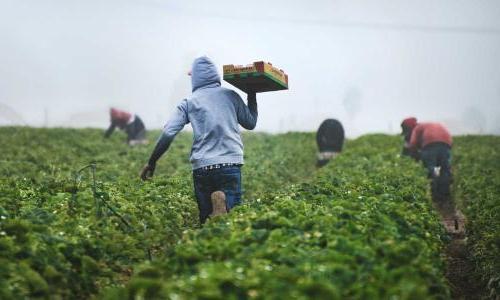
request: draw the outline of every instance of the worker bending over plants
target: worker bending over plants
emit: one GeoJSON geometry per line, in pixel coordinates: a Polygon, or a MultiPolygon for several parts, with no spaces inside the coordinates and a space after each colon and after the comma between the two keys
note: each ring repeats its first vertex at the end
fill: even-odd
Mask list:
{"type": "Polygon", "coordinates": [[[107,138],[113,133],[116,127],[126,132],[127,136],[127,143],[132,146],[139,144],[146,144],[147,140],[145,136],[146,133],[144,123],[137,115],[133,115],[125,111],[119,110],[115,108],[110,108],[110,115],[111,123],[109,127],[105,132],[104,137],[107,138]]]}
{"type": "Polygon", "coordinates": [[[404,120],[401,125],[403,131],[402,133],[405,137],[405,145],[402,153],[408,155],[416,159],[421,159],[428,173],[428,177],[432,180],[432,190],[434,196],[443,197],[450,197],[450,184],[452,179],[451,166],[451,159],[452,137],[446,128],[442,125],[438,123],[418,123],[416,118],[412,117],[404,120]]]}
{"type": "Polygon", "coordinates": [[[243,163],[243,145],[239,125],[246,129],[252,130],[256,126],[258,114],[256,96],[256,92],[248,92],[248,107],[235,91],[221,87],[221,79],[214,64],[206,57],[200,57],[194,60],[190,73],[192,85],[192,94],[178,105],[173,115],[166,125],[147,164],[143,168],[140,177],[145,180],[153,175],[157,161],[166,152],[176,135],[186,124],[191,123],[194,136],[190,159],[193,171],[194,190],[198,205],[200,222],[204,223],[208,217],[226,213],[241,202],[241,167],[243,163]]]}
{"type": "Polygon", "coordinates": [[[336,157],[342,150],[343,145],[344,141],[344,129],[342,125],[338,120],[334,119],[325,119],[321,124],[318,130],[316,135],[316,139],[319,151],[317,158],[317,167],[321,167],[325,165],[332,159],[336,157]]]}

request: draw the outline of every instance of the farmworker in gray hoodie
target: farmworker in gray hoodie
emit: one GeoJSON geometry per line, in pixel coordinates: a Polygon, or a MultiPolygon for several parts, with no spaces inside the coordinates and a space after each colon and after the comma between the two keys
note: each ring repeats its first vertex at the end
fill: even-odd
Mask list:
{"type": "Polygon", "coordinates": [[[145,180],[153,175],[157,160],[166,152],[177,133],[182,130],[186,124],[191,123],[194,135],[190,158],[192,166],[195,195],[198,203],[200,222],[204,223],[208,217],[226,213],[241,202],[241,167],[243,163],[243,145],[239,125],[246,129],[251,130],[255,128],[257,120],[257,105],[255,92],[248,93],[248,107],[235,91],[221,87],[220,77],[214,64],[206,56],[195,59],[190,73],[192,84],[192,95],[182,101],[177,107],[173,115],[166,125],[148,162],[141,172],[141,178],[145,180]]]}

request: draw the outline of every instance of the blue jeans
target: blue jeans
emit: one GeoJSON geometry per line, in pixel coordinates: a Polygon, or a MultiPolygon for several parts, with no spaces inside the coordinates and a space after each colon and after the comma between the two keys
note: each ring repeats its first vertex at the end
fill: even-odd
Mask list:
{"type": "Polygon", "coordinates": [[[229,212],[234,206],[241,204],[241,166],[228,166],[223,168],[209,170],[197,169],[193,171],[193,176],[194,188],[199,210],[200,223],[203,224],[212,212],[211,194],[216,191],[223,191],[226,198],[226,207],[229,212]]]}

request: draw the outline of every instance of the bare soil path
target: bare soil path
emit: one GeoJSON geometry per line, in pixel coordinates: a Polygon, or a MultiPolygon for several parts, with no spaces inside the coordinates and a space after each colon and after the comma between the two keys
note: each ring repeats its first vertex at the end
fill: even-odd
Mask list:
{"type": "Polygon", "coordinates": [[[483,299],[482,295],[485,289],[480,280],[477,276],[467,247],[466,230],[466,219],[462,212],[456,208],[452,199],[434,199],[434,207],[439,213],[443,224],[451,239],[445,250],[446,260],[447,265],[446,270],[446,276],[449,282],[451,291],[452,299],[483,299]]]}

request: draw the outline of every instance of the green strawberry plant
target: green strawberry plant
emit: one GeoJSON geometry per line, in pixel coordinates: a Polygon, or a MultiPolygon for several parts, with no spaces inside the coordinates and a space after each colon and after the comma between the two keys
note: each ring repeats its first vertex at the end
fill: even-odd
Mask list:
{"type": "Polygon", "coordinates": [[[485,282],[488,290],[488,294],[491,299],[498,299],[500,295],[500,166],[500,136],[465,136],[456,138],[453,151],[453,160],[455,179],[454,185],[455,191],[455,198],[467,217],[467,241],[476,265],[477,276],[485,282]]]}
{"type": "Polygon", "coordinates": [[[432,208],[426,178],[422,168],[409,159],[399,157],[399,138],[374,134],[349,142],[344,153],[319,172],[308,182],[291,186],[283,190],[270,191],[259,199],[237,208],[228,215],[211,220],[201,229],[186,231],[181,240],[164,259],[146,263],[138,267],[132,279],[126,286],[109,289],[101,296],[106,299],[136,298],[183,299],[387,299],[448,299],[450,295],[443,273],[444,264],[440,254],[446,237],[438,218],[432,208]]]}
{"type": "MultiPolygon", "coordinates": [[[[87,129],[42,129],[11,127],[2,127],[0,131],[3,155],[0,164],[0,299],[29,298],[86,298],[96,294],[105,287],[120,285],[128,281],[136,264],[163,259],[187,229],[199,227],[196,204],[193,196],[190,165],[188,161],[191,139],[190,134],[180,134],[165,157],[159,162],[155,177],[150,182],[139,181],[138,174],[155,144],[131,148],[123,143],[124,135],[116,134],[108,140],[103,139],[101,130],[87,129]],[[75,172],[95,161],[95,182],[87,168],[76,176],[75,172]]],[[[245,199],[251,201],[261,194],[260,190],[272,190],[292,182],[298,182],[313,172],[314,144],[310,134],[289,134],[274,136],[262,134],[244,135],[247,144],[246,159],[249,166],[244,168],[245,199]],[[283,167],[293,171],[289,176],[282,176],[283,167]],[[268,165],[281,165],[280,169],[268,169],[268,165]],[[302,148],[293,148],[300,143],[302,148]]],[[[155,140],[160,132],[149,132],[150,140],[155,140]]]]}

